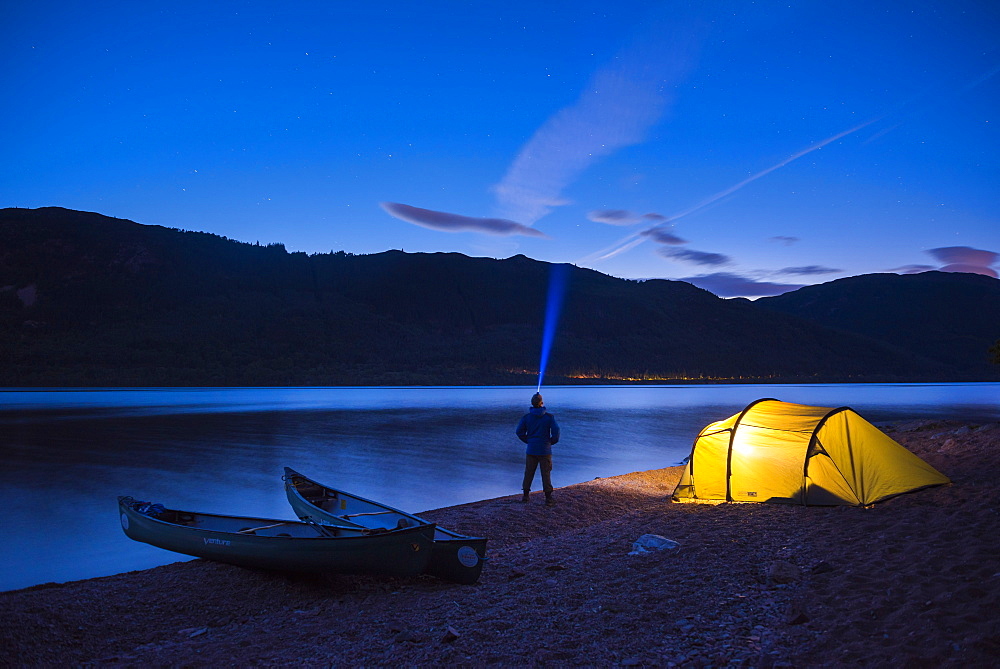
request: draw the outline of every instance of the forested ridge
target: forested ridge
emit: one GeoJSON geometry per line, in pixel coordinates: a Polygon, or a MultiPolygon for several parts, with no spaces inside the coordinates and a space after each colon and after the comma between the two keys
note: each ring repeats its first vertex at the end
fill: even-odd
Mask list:
{"type": "MultiPolygon", "coordinates": [[[[521,256],[498,260],[443,253],[426,254],[391,251],[369,255],[288,253],[281,244],[253,245],[210,234],[156,226],[58,208],[0,210],[0,386],[318,385],[396,385],[533,384],[537,373],[550,265],[521,256]]],[[[841,315],[815,314],[784,296],[766,301],[724,300],[682,281],[627,281],[570,266],[567,291],[547,377],[548,383],[645,381],[869,381],[988,380],[999,378],[986,350],[1000,333],[1000,324],[985,316],[952,323],[940,342],[961,353],[936,356],[934,346],[908,330],[858,328],[849,300],[836,302],[841,315]]],[[[939,309],[962,298],[1000,314],[1000,281],[969,275],[940,275],[939,309]]],[[[910,282],[927,276],[870,275],[840,281],[869,281],[862,293],[877,294],[892,302],[894,291],[910,290],[910,282]]],[[[919,313],[913,318],[934,320],[935,313],[919,313]]],[[[921,302],[921,312],[935,307],[921,302]]]]}

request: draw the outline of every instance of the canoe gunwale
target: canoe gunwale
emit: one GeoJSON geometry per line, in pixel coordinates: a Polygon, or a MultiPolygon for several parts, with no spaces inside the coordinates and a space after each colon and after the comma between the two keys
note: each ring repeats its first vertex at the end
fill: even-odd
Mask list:
{"type": "MultiPolygon", "coordinates": [[[[433,525],[426,520],[418,516],[317,482],[285,466],[284,482],[288,501],[298,517],[330,525],[342,527],[356,527],[361,525],[350,520],[351,516],[357,517],[387,514],[395,514],[412,522],[433,525]],[[367,506],[383,509],[379,512],[337,515],[319,506],[299,489],[299,484],[308,487],[311,492],[319,492],[324,499],[356,500],[367,506]]],[[[486,556],[486,538],[467,535],[436,526],[433,542],[433,554],[426,572],[437,577],[465,584],[475,583],[479,578],[486,556]]]]}
{"type": "Polygon", "coordinates": [[[310,531],[316,535],[300,536],[257,534],[210,527],[195,527],[142,513],[129,504],[126,497],[119,497],[119,511],[124,532],[131,539],[163,549],[199,558],[229,563],[244,567],[293,572],[367,573],[412,577],[425,571],[433,550],[433,526],[420,526],[391,531],[365,533],[354,528],[339,528],[356,534],[345,536],[326,535],[324,529],[315,524],[294,520],[271,519],[187,511],[167,508],[164,512],[201,519],[248,522],[264,525],[274,525],[273,530],[279,532],[282,526],[291,526],[299,532],[310,531]]]}

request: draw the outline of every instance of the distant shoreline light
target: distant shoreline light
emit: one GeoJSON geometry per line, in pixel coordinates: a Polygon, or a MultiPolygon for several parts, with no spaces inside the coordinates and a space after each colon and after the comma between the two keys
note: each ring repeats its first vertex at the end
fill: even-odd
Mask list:
{"type": "MultiPolygon", "coordinates": [[[[702,374],[693,375],[686,372],[665,375],[659,374],[628,375],[591,372],[572,372],[565,374],[554,373],[556,377],[567,379],[647,382],[672,381],[749,381],[770,380],[788,378],[788,374],[748,375],[725,376],[702,374]]],[[[538,370],[506,368],[499,371],[510,374],[532,376],[538,376],[538,370]]]]}

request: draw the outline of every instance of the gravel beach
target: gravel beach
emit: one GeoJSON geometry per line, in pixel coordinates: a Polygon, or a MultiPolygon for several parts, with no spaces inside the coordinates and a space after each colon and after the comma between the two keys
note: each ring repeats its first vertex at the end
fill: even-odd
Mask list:
{"type": "Polygon", "coordinates": [[[682,468],[676,467],[605,478],[557,489],[555,506],[545,507],[540,492],[525,506],[516,495],[426,512],[424,516],[459,532],[489,537],[488,561],[478,585],[455,585],[426,576],[404,579],[349,576],[303,576],[253,571],[199,560],[107,577],[0,593],[0,666],[297,666],[554,665],[818,667],[990,667],[1000,665],[1000,522],[997,483],[1000,424],[968,425],[952,422],[915,420],[882,427],[894,438],[952,479],[952,484],[904,495],[867,508],[821,508],[760,504],[692,505],[668,501],[682,468]],[[678,541],[678,549],[629,556],[634,541],[646,533],[678,541]]]}

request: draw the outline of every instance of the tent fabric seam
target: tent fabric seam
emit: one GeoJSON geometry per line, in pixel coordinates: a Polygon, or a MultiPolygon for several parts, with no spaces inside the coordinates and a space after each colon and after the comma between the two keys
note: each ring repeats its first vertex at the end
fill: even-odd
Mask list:
{"type": "Polygon", "coordinates": [[[735,436],[742,420],[751,409],[762,402],[771,401],[781,402],[775,398],[762,398],[748,404],[739,415],[732,425],[727,454],[726,487],[726,501],[733,501],[731,488],[732,468],[732,456],[735,436]]]}

